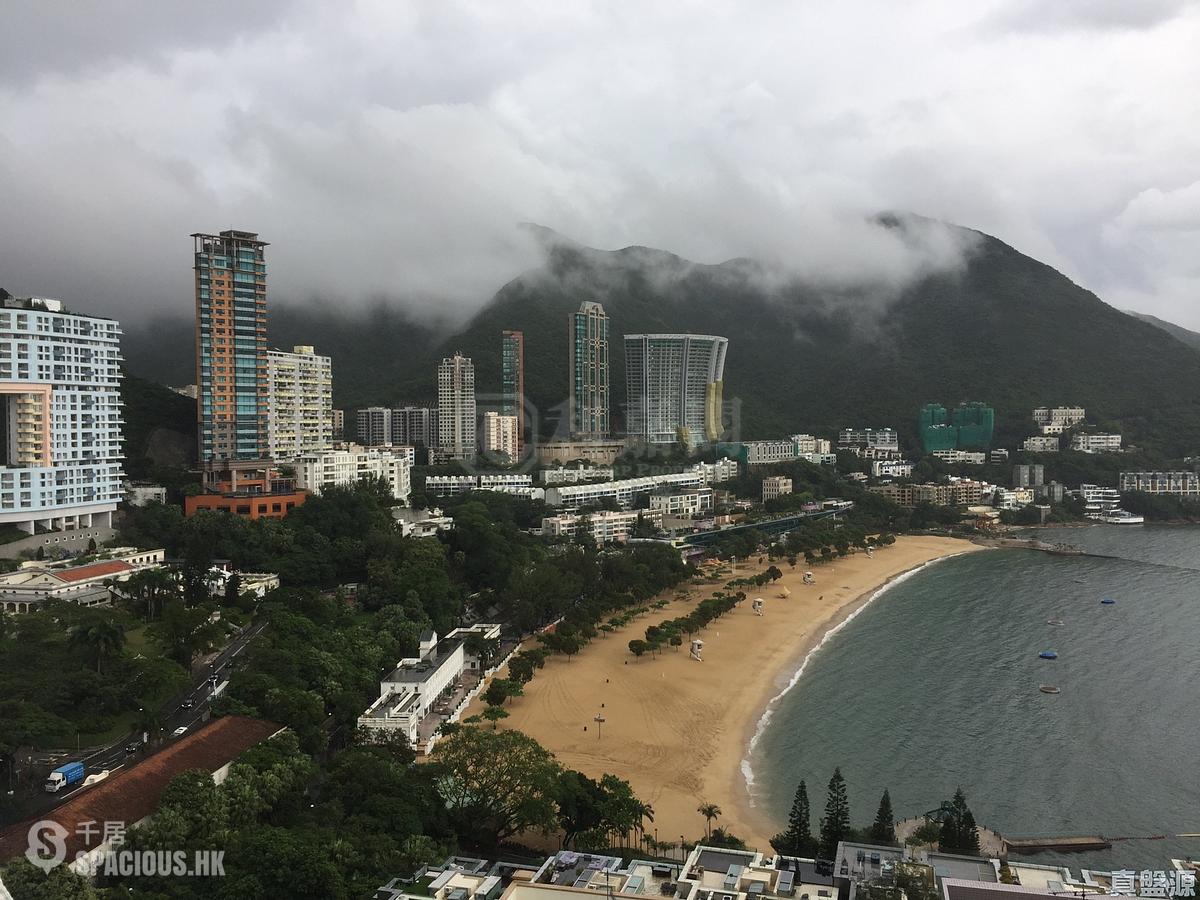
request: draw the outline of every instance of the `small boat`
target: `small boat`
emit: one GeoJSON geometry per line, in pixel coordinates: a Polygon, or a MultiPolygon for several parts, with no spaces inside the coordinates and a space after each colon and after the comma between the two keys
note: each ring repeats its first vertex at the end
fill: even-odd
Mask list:
{"type": "Polygon", "coordinates": [[[1060,626],[1065,624],[1063,620],[1059,618],[1052,618],[1047,620],[1047,624],[1053,626],[1060,626]]]}
{"type": "Polygon", "coordinates": [[[1047,684],[1040,684],[1039,689],[1042,693],[1053,694],[1058,694],[1061,692],[1059,687],[1047,684]]]}
{"type": "Polygon", "coordinates": [[[1104,605],[1112,605],[1116,603],[1115,599],[1109,598],[1103,598],[1100,602],[1104,605]]]}
{"type": "Polygon", "coordinates": [[[1053,660],[1058,658],[1057,652],[1053,650],[1044,650],[1039,653],[1039,658],[1049,660],[1053,660]]]}
{"type": "Polygon", "coordinates": [[[1077,578],[1073,581],[1078,584],[1082,584],[1086,583],[1086,580],[1082,578],[1077,578]]]}

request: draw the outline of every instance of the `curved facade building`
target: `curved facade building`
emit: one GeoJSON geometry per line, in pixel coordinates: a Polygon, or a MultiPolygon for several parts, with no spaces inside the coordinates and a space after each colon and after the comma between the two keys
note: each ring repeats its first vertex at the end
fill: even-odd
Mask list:
{"type": "Polygon", "coordinates": [[[624,336],[626,382],[628,394],[627,429],[631,436],[652,444],[683,442],[690,446],[718,440],[724,430],[722,418],[723,400],[723,373],[728,343],[728,338],[709,335],[675,334],[633,334],[624,336]]]}

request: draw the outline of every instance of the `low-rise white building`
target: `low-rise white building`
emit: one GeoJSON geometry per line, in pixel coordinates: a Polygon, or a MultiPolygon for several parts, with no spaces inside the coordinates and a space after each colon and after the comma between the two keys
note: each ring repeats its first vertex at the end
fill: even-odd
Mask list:
{"type": "Polygon", "coordinates": [[[913,462],[900,460],[874,460],[871,465],[871,474],[876,477],[910,478],[914,468],[913,462]]]}
{"type": "Polygon", "coordinates": [[[764,503],[778,498],[782,496],[793,494],[793,483],[791,478],[784,476],[769,476],[763,479],[762,488],[762,499],[764,503]]]}
{"type": "Polygon", "coordinates": [[[411,492],[411,475],[413,448],[371,447],[350,444],[337,448],[311,451],[296,458],[291,464],[295,471],[297,487],[319,495],[328,487],[353,485],[363,478],[372,477],[382,479],[389,487],[393,498],[406,502],[411,492]]]}
{"type": "Polygon", "coordinates": [[[648,523],[659,529],[663,526],[664,516],[661,510],[647,510],[599,511],[584,515],[567,513],[544,518],[542,522],[542,536],[550,538],[574,538],[582,531],[590,535],[597,545],[627,541],[640,523],[648,523]]]}
{"type": "Polygon", "coordinates": [[[403,537],[436,537],[438,533],[452,530],[454,526],[453,518],[443,515],[442,510],[435,508],[416,510],[406,507],[394,507],[391,511],[392,517],[403,537]]]}
{"type": "Polygon", "coordinates": [[[478,490],[504,493],[536,499],[543,499],[545,492],[542,488],[533,486],[531,474],[508,472],[474,475],[430,475],[425,478],[425,491],[432,496],[446,497],[478,490]]]}
{"type": "Polygon", "coordinates": [[[836,453],[827,452],[823,453],[817,452],[811,453],[800,453],[797,458],[816,465],[837,465],[837,457],[836,453]]]}
{"type": "Polygon", "coordinates": [[[1141,492],[1155,494],[1168,494],[1184,496],[1200,496],[1200,477],[1196,472],[1182,471],[1156,471],[1154,472],[1121,472],[1119,478],[1120,490],[1141,492]]]}
{"type": "Polygon", "coordinates": [[[982,451],[970,451],[955,449],[933,451],[931,455],[946,463],[955,464],[962,464],[983,465],[987,460],[987,454],[982,451]]]}
{"type": "Polygon", "coordinates": [[[1060,439],[1056,436],[1051,436],[1041,435],[1028,437],[1023,441],[1022,449],[1028,452],[1058,452],[1060,448],[1060,439]]]}
{"type": "Polygon", "coordinates": [[[838,447],[851,447],[856,446],[874,448],[895,451],[899,450],[898,434],[893,428],[887,427],[885,428],[869,428],[857,429],[849,428],[843,429],[839,432],[838,447]]]}
{"type": "Polygon", "coordinates": [[[164,549],[146,550],[126,547],[106,550],[101,557],[87,563],[31,561],[23,563],[17,570],[0,575],[0,611],[14,614],[30,612],[48,600],[65,600],[85,607],[110,605],[113,597],[114,588],[141,570],[162,568],[165,554],[164,549]]]}
{"type": "Polygon", "coordinates": [[[713,510],[713,490],[710,486],[687,490],[669,490],[652,493],[649,498],[649,509],[674,518],[692,518],[713,510]]]}
{"type": "Polygon", "coordinates": [[[748,466],[767,465],[796,460],[798,451],[796,445],[791,439],[747,441],[741,443],[746,453],[746,462],[748,466]]]}
{"type": "Polygon", "coordinates": [[[463,689],[462,678],[471,674],[476,683],[483,673],[483,661],[467,651],[467,638],[474,633],[487,640],[498,640],[501,632],[500,624],[480,623],[472,626],[453,630],[441,641],[434,631],[428,631],[421,636],[418,656],[400,660],[394,669],[380,681],[380,697],[359,717],[358,724],[365,728],[403,733],[411,746],[419,750],[424,749],[428,736],[421,733],[421,724],[432,715],[446,715],[453,711],[448,706],[463,689]]]}
{"type": "Polygon", "coordinates": [[[1105,453],[1120,452],[1122,448],[1122,438],[1121,434],[1096,433],[1076,433],[1071,437],[1071,450],[1089,453],[1105,453]]]}
{"type": "Polygon", "coordinates": [[[831,442],[827,439],[819,438],[809,434],[796,434],[791,436],[791,440],[796,446],[797,453],[802,454],[829,454],[832,450],[831,442]]]}
{"type": "Polygon", "coordinates": [[[610,466],[590,466],[577,464],[543,469],[540,474],[541,482],[547,486],[602,481],[612,481],[615,477],[614,469],[610,466]]]}
{"type": "Polygon", "coordinates": [[[635,498],[643,494],[650,494],[663,488],[684,489],[708,486],[736,477],[737,462],[723,457],[715,463],[699,463],[682,472],[653,475],[607,482],[555,486],[545,490],[545,499],[548,505],[570,510],[611,501],[623,509],[631,508],[635,498]]]}
{"type": "Polygon", "coordinates": [[[1085,409],[1081,407],[1061,407],[1053,408],[1039,407],[1032,410],[1032,417],[1035,423],[1042,427],[1049,426],[1056,426],[1061,429],[1068,428],[1081,423],[1085,420],[1085,409]]]}

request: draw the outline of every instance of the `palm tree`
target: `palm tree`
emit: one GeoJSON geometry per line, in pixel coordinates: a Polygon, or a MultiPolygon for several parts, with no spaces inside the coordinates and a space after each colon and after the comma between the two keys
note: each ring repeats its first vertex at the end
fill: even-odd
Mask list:
{"type": "Polygon", "coordinates": [[[710,803],[703,803],[696,810],[706,819],[706,839],[711,836],[711,830],[712,822],[721,816],[722,812],[718,805],[710,803]]]}
{"type": "Polygon", "coordinates": [[[96,658],[97,673],[102,673],[102,661],[107,656],[119,654],[125,643],[124,626],[114,619],[109,618],[99,620],[89,625],[78,626],[71,634],[71,643],[84,648],[96,658]]]}

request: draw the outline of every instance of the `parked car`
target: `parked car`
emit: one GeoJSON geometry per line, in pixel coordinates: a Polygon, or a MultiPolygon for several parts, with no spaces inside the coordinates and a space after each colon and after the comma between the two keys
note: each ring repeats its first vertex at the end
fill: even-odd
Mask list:
{"type": "Polygon", "coordinates": [[[188,726],[180,726],[173,731],[173,737],[178,738],[184,735],[188,730],[188,726]]]}

